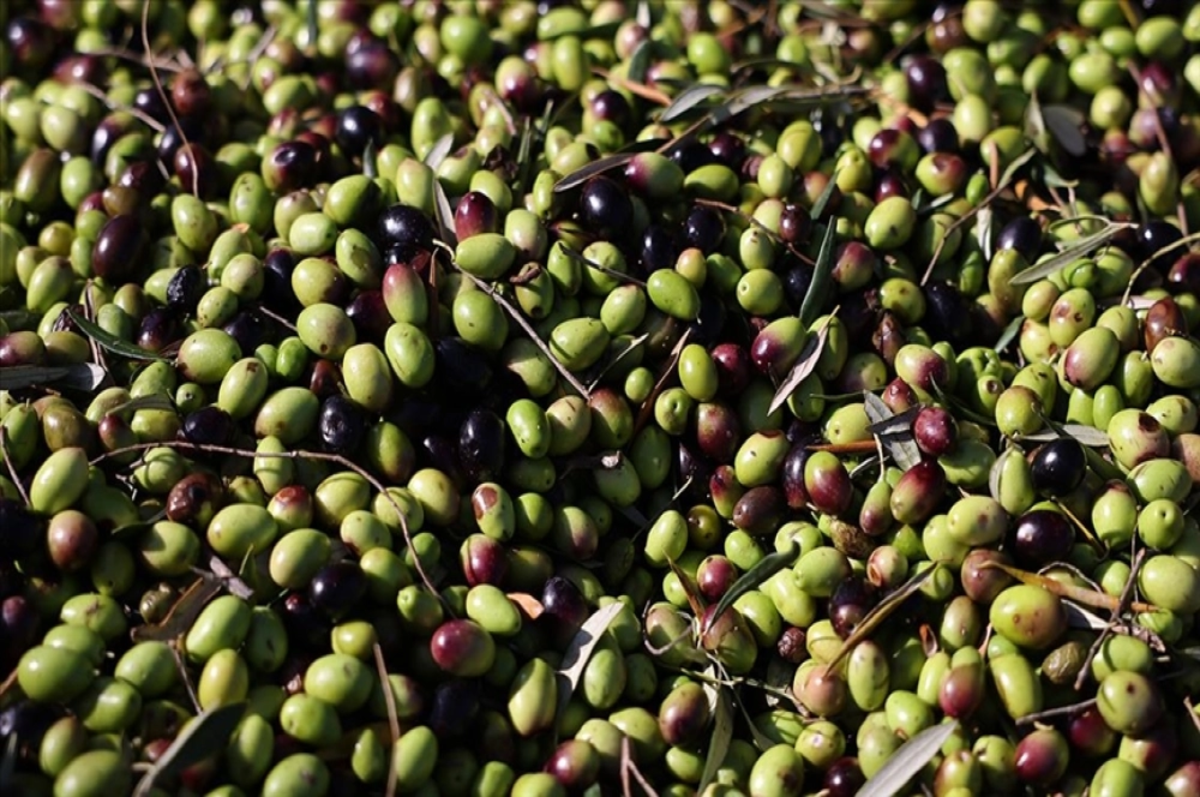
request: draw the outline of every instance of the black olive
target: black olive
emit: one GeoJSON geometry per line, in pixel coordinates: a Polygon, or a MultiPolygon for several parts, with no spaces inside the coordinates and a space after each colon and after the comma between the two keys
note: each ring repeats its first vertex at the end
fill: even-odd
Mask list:
{"type": "Polygon", "coordinates": [[[611,238],[624,235],[632,225],[633,217],[633,205],[626,189],[607,177],[594,177],[583,186],[580,196],[580,218],[585,227],[604,238],[611,238]]]}
{"type": "Polygon", "coordinates": [[[1079,442],[1070,438],[1060,438],[1044,444],[1035,452],[1031,464],[1032,478],[1035,489],[1041,493],[1053,497],[1063,496],[1075,489],[1083,480],[1087,464],[1085,451],[1079,442]]]}
{"type": "Polygon", "coordinates": [[[458,439],[458,451],[461,464],[467,475],[473,480],[481,482],[495,480],[499,475],[504,464],[505,450],[505,429],[503,421],[497,414],[489,410],[481,409],[470,412],[460,427],[458,439]]]}
{"type": "Polygon", "coordinates": [[[373,111],[361,105],[355,105],[344,109],[338,116],[335,139],[345,154],[354,157],[361,156],[369,143],[377,147],[382,143],[384,134],[382,119],[373,111]]]}
{"type": "Polygon", "coordinates": [[[1036,510],[1024,513],[1018,520],[1015,529],[1013,549],[1017,563],[1023,567],[1039,568],[1050,563],[1063,560],[1069,553],[1074,542],[1074,527],[1065,515],[1053,510],[1036,510]]]}
{"type": "MultiPolygon", "coordinates": [[[[377,224],[378,234],[385,249],[399,248],[400,252],[393,252],[393,257],[401,252],[409,253],[421,249],[429,249],[432,245],[434,231],[430,220],[417,208],[400,204],[389,207],[380,214],[377,224]]],[[[399,262],[404,258],[398,258],[390,262],[399,262]]]]}
{"type": "Polygon", "coordinates": [[[333,453],[349,455],[356,451],[364,439],[367,429],[367,419],[362,408],[352,400],[339,394],[334,394],[326,398],[322,404],[318,424],[319,434],[324,448],[333,453]]]}
{"type": "Polygon", "coordinates": [[[204,445],[223,445],[231,441],[235,428],[234,421],[228,413],[214,405],[209,405],[189,414],[184,418],[181,429],[182,437],[191,442],[204,445]]]}
{"type": "Polygon", "coordinates": [[[316,573],[309,587],[308,596],[313,606],[319,611],[335,619],[344,615],[353,609],[365,596],[367,589],[367,580],[358,564],[352,561],[346,560],[327,565],[316,573]]]}

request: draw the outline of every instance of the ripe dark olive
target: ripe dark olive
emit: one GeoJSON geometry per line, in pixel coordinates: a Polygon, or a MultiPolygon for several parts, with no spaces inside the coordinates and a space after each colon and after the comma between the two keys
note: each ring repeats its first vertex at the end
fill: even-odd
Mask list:
{"type": "Polygon", "coordinates": [[[867,780],[860,767],[857,758],[846,756],[835,760],[825,772],[822,784],[825,792],[829,797],[853,797],[865,784],[867,780]]]}
{"type": "MultiPolygon", "coordinates": [[[[1182,239],[1182,234],[1177,227],[1164,221],[1152,220],[1136,229],[1137,249],[1137,260],[1149,259],[1161,250],[1176,244],[1182,239]]],[[[1153,258],[1150,265],[1160,273],[1166,272],[1172,263],[1178,256],[1178,251],[1171,251],[1153,258]]]]}
{"type": "Polygon", "coordinates": [[[335,140],[344,153],[351,157],[361,156],[369,144],[376,148],[381,145],[384,135],[382,120],[374,111],[360,105],[354,105],[343,110],[338,114],[335,140]]]}
{"type": "Polygon", "coordinates": [[[167,298],[168,308],[176,312],[190,314],[195,311],[197,304],[207,288],[207,279],[199,267],[190,264],[182,267],[172,276],[167,287],[167,298]]]}
{"type": "Polygon", "coordinates": [[[365,411],[353,401],[339,394],[334,394],[325,399],[322,404],[318,424],[319,433],[323,447],[330,452],[349,456],[358,449],[366,433],[368,423],[365,411]]]}
{"type": "Polygon", "coordinates": [[[676,162],[684,172],[688,173],[703,166],[712,164],[717,162],[717,158],[710,148],[693,139],[673,148],[669,154],[670,158],[676,162]]]}
{"type": "Polygon", "coordinates": [[[367,586],[366,578],[357,562],[347,560],[329,564],[317,572],[309,586],[308,597],[315,609],[335,619],[344,615],[356,606],[366,594],[367,586]]]}
{"type": "Polygon", "coordinates": [[[908,82],[910,102],[916,109],[926,112],[933,110],[934,105],[949,99],[949,91],[946,70],[938,60],[930,56],[917,56],[912,58],[905,70],[905,76],[908,82]]]}
{"type": "Polygon", "coordinates": [[[270,310],[286,315],[295,311],[298,305],[292,285],[292,275],[295,265],[295,258],[291,251],[283,248],[275,248],[268,252],[263,261],[263,271],[264,283],[260,298],[261,303],[270,310]]]}
{"type": "Polygon", "coordinates": [[[926,310],[921,322],[926,331],[936,340],[944,340],[969,338],[974,334],[973,321],[969,305],[955,285],[942,282],[931,282],[924,287],[926,310]]]}
{"type": "Polygon", "coordinates": [[[1005,553],[988,549],[979,548],[968,553],[962,564],[960,572],[960,582],[967,597],[979,604],[988,605],[1005,588],[1012,583],[1012,578],[1000,568],[990,566],[991,563],[1011,565],[1013,560],[1005,553]]]}
{"type": "Polygon", "coordinates": [[[357,338],[360,342],[372,342],[379,344],[383,341],[392,322],[381,291],[377,290],[364,290],[359,292],[346,308],[346,314],[355,327],[357,338]]]}
{"type": "Polygon", "coordinates": [[[750,534],[759,536],[771,533],[780,525],[786,512],[787,506],[783,493],[778,487],[771,485],[763,485],[748,489],[735,505],[732,520],[734,526],[750,534]]]}
{"type": "Polygon", "coordinates": [[[1074,527],[1066,516],[1054,510],[1035,510],[1026,513],[1018,519],[1013,540],[1013,548],[1018,565],[1025,568],[1036,569],[1044,565],[1065,559],[1074,543],[1074,527]]]}
{"type": "Polygon", "coordinates": [[[498,228],[498,216],[496,206],[489,197],[481,192],[471,191],[461,197],[455,209],[455,229],[457,237],[460,241],[481,233],[496,232],[498,228]]]}
{"type": "Polygon", "coordinates": [[[466,583],[470,586],[481,584],[501,585],[507,573],[509,565],[504,546],[499,541],[479,533],[471,535],[464,541],[460,550],[460,561],[466,583]]]}
{"type": "Polygon", "coordinates": [[[278,144],[267,156],[262,167],[264,180],[271,189],[281,193],[287,193],[308,186],[317,172],[317,150],[310,144],[304,141],[294,140],[278,144]]]}
{"type": "Polygon", "coordinates": [[[230,441],[235,431],[234,421],[228,413],[213,404],[190,413],[184,418],[180,432],[183,438],[193,443],[205,445],[224,445],[230,441]]]}
{"type": "Polygon", "coordinates": [[[429,719],[430,728],[434,731],[439,740],[459,738],[466,734],[478,716],[480,697],[480,682],[476,679],[463,679],[457,678],[439,684],[434,692],[429,719]]]}
{"type": "Polygon", "coordinates": [[[931,456],[937,457],[950,453],[955,449],[958,439],[958,426],[953,416],[942,407],[930,406],[919,410],[912,424],[913,440],[921,451],[931,456]]]}
{"type": "Polygon", "coordinates": [[[661,269],[674,267],[678,256],[678,247],[674,238],[669,231],[660,225],[653,224],[648,226],[643,235],[640,253],[640,259],[643,271],[649,273],[661,269]]]}
{"type": "Polygon", "coordinates": [[[958,134],[953,124],[948,118],[939,117],[930,120],[926,125],[917,131],[916,138],[923,151],[927,153],[937,152],[952,153],[958,152],[959,148],[958,134]]]}
{"type": "Polygon", "coordinates": [[[793,664],[801,664],[808,656],[805,643],[806,637],[804,630],[794,626],[790,626],[783,631],[776,645],[776,652],[783,660],[793,664]]]}
{"type": "Polygon", "coordinates": [[[458,450],[460,461],[467,476],[479,482],[494,480],[500,473],[504,465],[506,437],[504,423],[496,413],[485,409],[478,409],[470,412],[461,424],[458,436],[458,450]]]}
{"type": "Polygon", "coordinates": [[[1031,463],[1032,478],[1034,486],[1040,493],[1053,497],[1060,497],[1072,491],[1082,482],[1087,465],[1086,454],[1081,444],[1072,438],[1059,438],[1045,444],[1035,451],[1031,463]]]}
{"type": "Polygon", "coordinates": [[[222,328],[225,332],[234,338],[242,352],[253,352],[263,343],[268,341],[271,336],[271,324],[266,317],[252,309],[237,312],[222,328]]]}
{"type": "Polygon", "coordinates": [[[158,352],[179,338],[180,320],[179,316],[168,308],[158,307],[146,314],[141,321],[137,335],[137,346],[152,352],[158,352]]]}
{"type": "Polygon", "coordinates": [[[135,216],[122,214],[113,217],[101,229],[92,250],[92,269],[96,276],[106,279],[110,284],[120,285],[127,281],[144,259],[145,253],[149,240],[145,227],[135,216]]]}
{"type": "Polygon", "coordinates": [[[1032,218],[1025,215],[1015,217],[1002,228],[996,240],[996,248],[1016,250],[1028,263],[1034,262],[1040,252],[1042,240],[1042,230],[1039,224],[1032,218]]]}
{"type": "Polygon", "coordinates": [[[552,576],[544,585],[541,597],[544,613],[539,620],[545,620],[555,634],[573,634],[588,617],[589,609],[583,595],[572,582],[560,576],[552,576]]]}
{"type": "Polygon", "coordinates": [[[206,528],[213,515],[223,502],[224,489],[220,479],[205,471],[199,471],[186,476],[174,485],[168,494],[165,510],[169,520],[196,528],[206,528]]]}
{"type": "Polygon", "coordinates": [[[695,206],[689,212],[684,223],[683,234],[687,246],[699,249],[706,255],[710,254],[718,249],[724,239],[726,227],[723,217],[715,210],[707,206],[695,206]]]}
{"type": "Polygon", "coordinates": [[[633,206],[626,189],[611,179],[602,176],[590,179],[582,188],[579,201],[580,213],[580,220],[586,228],[605,238],[622,237],[626,234],[633,218],[633,206]]]}

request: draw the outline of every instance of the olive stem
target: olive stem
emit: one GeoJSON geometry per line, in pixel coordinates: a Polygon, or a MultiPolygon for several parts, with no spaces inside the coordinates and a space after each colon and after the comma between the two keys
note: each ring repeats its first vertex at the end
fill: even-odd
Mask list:
{"type": "MultiPolygon", "coordinates": [[[[190,150],[190,143],[180,124],[171,100],[166,93],[158,73],[157,65],[152,58],[148,63],[149,70],[156,89],[168,113],[175,128],[179,133],[184,146],[190,150]]],[[[150,4],[149,0],[144,0],[142,7],[141,34],[144,50],[147,54],[152,52],[148,31],[148,16],[150,4]]],[[[192,180],[192,193],[195,197],[199,197],[199,183],[200,169],[193,169],[192,180]]]]}
{"type": "Polygon", "coordinates": [[[201,713],[202,709],[199,703],[198,698],[183,660],[182,655],[177,645],[171,644],[170,646],[176,666],[189,697],[197,714],[201,713]]]}
{"type": "MultiPolygon", "coordinates": [[[[389,725],[391,731],[393,743],[400,738],[400,730],[397,711],[395,703],[395,696],[390,683],[386,669],[386,664],[380,644],[376,641],[373,646],[373,653],[381,688],[383,690],[389,725]]],[[[396,786],[396,767],[389,765],[385,793],[386,797],[394,797],[396,786]]]]}
{"type": "Polygon", "coordinates": [[[621,753],[623,794],[627,797],[632,797],[629,778],[630,773],[649,797],[658,797],[657,793],[646,780],[634,762],[631,753],[631,743],[628,735],[623,735],[621,753]]]}
{"type": "Polygon", "coordinates": [[[875,453],[878,449],[874,436],[871,440],[852,441],[843,443],[836,443],[818,444],[806,446],[806,449],[810,451],[822,451],[837,454],[854,454],[875,453]]]}
{"type": "MultiPolygon", "coordinates": [[[[1025,715],[1016,720],[1017,725],[1026,725],[1061,716],[1067,716],[1094,706],[1097,701],[1095,697],[1074,704],[1045,710],[1025,715]]],[[[1085,667],[1081,672],[1087,672],[1085,667]]]]}
{"type": "MultiPolygon", "coordinates": [[[[105,460],[128,453],[143,451],[158,447],[175,448],[250,458],[310,459],[332,462],[348,469],[365,479],[369,484],[388,500],[397,514],[406,545],[412,550],[412,539],[403,510],[384,484],[368,471],[341,455],[322,452],[299,451],[267,452],[251,451],[228,446],[193,443],[188,441],[170,440],[168,441],[138,443],[108,451],[92,459],[90,464],[95,465],[105,460]]],[[[419,557],[413,556],[413,564],[425,587],[445,605],[444,600],[425,571],[419,557]]]]}
{"type": "Polygon", "coordinates": [[[672,102],[671,98],[661,91],[645,84],[636,82],[622,76],[614,76],[607,70],[597,67],[592,67],[592,73],[606,80],[611,80],[621,87],[626,89],[637,96],[665,107],[669,106],[672,102]]]}
{"type": "Polygon", "coordinates": [[[125,108],[113,103],[103,91],[92,84],[85,81],[81,81],[75,84],[94,97],[103,102],[109,110],[126,112],[145,124],[157,133],[162,133],[166,128],[157,120],[140,109],[132,107],[125,108]]]}
{"type": "Polygon", "coordinates": [[[540,338],[534,329],[524,317],[522,313],[515,307],[501,294],[485,281],[463,270],[451,260],[455,267],[461,274],[487,293],[494,300],[518,323],[535,345],[549,358],[551,362],[567,382],[586,400],[590,399],[591,393],[558,359],[551,350],[540,338]]]}
{"type": "MultiPolygon", "coordinates": [[[[1123,588],[1117,603],[1113,606],[1108,625],[1104,628],[1093,642],[1084,661],[1089,665],[1107,637],[1112,634],[1114,625],[1132,597],[1138,574],[1145,558],[1146,548],[1138,549],[1131,565],[1130,574],[1123,588]]],[[[1082,667],[1074,682],[1074,688],[1077,692],[1082,688],[1090,670],[1090,666],[1082,667]]]]}
{"type": "Polygon", "coordinates": [[[259,312],[275,321],[295,334],[297,328],[288,319],[280,315],[260,304],[257,308],[259,312]]]}
{"type": "Polygon", "coordinates": [[[16,471],[15,466],[9,453],[6,428],[0,424],[0,455],[3,455],[4,459],[9,475],[17,490],[23,500],[26,507],[31,506],[29,496],[22,483],[16,471]]]}
{"type": "Polygon", "coordinates": [[[683,349],[687,343],[692,331],[690,326],[680,337],[673,348],[669,357],[654,386],[640,408],[635,424],[634,431],[634,437],[643,429],[653,413],[653,407],[667,382],[672,376],[677,374],[677,365],[683,349]]]}

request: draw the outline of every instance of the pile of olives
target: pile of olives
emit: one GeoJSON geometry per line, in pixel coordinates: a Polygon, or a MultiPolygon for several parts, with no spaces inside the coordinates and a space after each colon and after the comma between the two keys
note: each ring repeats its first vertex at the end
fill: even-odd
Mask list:
{"type": "Polygon", "coordinates": [[[839,0],[831,2],[711,0],[12,0],[0,4],[0,670],[0,793],[62,797],[396,794],[495,797],[649,794],[671,797],[1035,794],[1180,797],[1200,794],[1200,631],[1200,341],[1200,8],[1180,0],[839,0]]]}

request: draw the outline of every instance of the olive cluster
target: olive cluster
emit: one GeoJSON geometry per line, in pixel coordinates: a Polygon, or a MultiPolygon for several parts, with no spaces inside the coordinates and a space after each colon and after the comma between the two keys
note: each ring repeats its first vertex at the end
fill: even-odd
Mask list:
{"type": "Polygon", "coordinates": [[[1200,468],[1200,252],[1190,231],[1200,223],[1200,8],[1169,0],[1045,2],[862,0],[830,4],[676,0],[414,0],[9,0],[0,18],[0,672],[1,792],[25,795],[508,795],[854,795],[868,780],[885,794],[1200,794],[1200,525],[1193,516],[1200,468]],[[889,765],[909,739],[940,741],[899,776],[889,765]]]}

